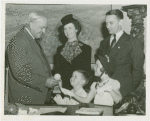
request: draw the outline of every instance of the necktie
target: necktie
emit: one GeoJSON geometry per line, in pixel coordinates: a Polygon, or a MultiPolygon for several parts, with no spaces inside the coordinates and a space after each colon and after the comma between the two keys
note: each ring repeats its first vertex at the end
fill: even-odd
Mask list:
{"type": "Polygon", "coordinates": [[[116,34],[114,34],[114,38],[111,43],[111,48],[113,48],[115,46],[116,42],[116,34]]]}

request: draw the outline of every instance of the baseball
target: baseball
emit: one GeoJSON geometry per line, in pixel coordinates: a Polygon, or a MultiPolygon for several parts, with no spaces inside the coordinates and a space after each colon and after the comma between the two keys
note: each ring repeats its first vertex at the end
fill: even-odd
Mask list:
{"type": "Polygon", "coordinates": [[[55,74],[54,77],[55,80],[60,80],[61,79],[61,75],[59,74],[55,74]]]}

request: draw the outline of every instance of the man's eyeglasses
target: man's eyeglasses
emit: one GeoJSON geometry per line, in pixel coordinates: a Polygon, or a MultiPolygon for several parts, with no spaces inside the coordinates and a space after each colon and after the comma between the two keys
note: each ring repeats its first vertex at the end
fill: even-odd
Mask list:
{"type": "Polygon", "coordinates": [[[47,30],[49,28],[46,26],[47,27],[43,26],[42,27],[40,26],[36,23],[33,23],[37,25],[36,26],[42,30],[47,30]]]}

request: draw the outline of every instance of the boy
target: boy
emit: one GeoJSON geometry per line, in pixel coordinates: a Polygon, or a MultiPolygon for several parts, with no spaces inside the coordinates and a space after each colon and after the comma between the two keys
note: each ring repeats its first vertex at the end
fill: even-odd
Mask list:
{"type": "MultiPolygon", "coordinates": [[[[77,70],[75,71],[74,71],[70,80],[70,82],[73,88],[71,91],[72,92],[77,95],[81,97],[87,97],[87,93],[83,88],[87,83],[88,85],[88,83],[90,79],[90,75],[85,71],[81,70],[77,70]]],[[[71,98],[67,97],[62,98],[60,94],[57,94],[54,98],[54,100],[57,104],[62,105],[74,105],[79,104],[79,102],[71,98]]]]}

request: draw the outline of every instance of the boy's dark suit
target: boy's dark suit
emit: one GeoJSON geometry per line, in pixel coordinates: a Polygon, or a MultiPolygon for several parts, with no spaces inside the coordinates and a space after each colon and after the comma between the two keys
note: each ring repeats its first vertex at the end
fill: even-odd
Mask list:
{"type": "Polygon", "coordinates": [[[121,85],[120,91],[123,97],[124,96],[127,94],[127,93],[132,91],[137,88],[143,76],[143,71],[144,57],[144,53],[142,47],[142,43],[137,39],[129,35],[124,32],[114,47],[114,48],[111,49],[110,46],[110,37],[106,38],[105,40],[101,42],[100,47],[99,54],[102,56],[106,57],[106,54],[109,58],[107,59],[107,63],[111,63],[111,59],[115,59],[116,68],[114,69],[114,73],[110,77],[119,81],[121,85]]]}
{"type": "MultiPolygon", "coordinates": [[[[72,75],[73,71],[77,70],[81,69],[79,70],[84,70],[88,72],[92,71],[91,70],[91,48],[90,46],[83,43],[79,41],[79,45],[81,50],[82,50],[82,52],[74,58],[71,62],[70,64],[61,54],[62,48],[63,50],[64,45],[61,46],[57,48],[57,52],[55,64],[55,69],[56,73],[59,73],[61,75],[63,84],[63,87],[70,90],[71,88],[72,90],[72,86],[70,84],[70,79],[72,75]]],[[[90,83],[89,81],[89,85],[86,86],[88,90],[90,83]]]]}
{"type": "Polygon", "coordinates": [[[51,70],[50,70],[48,62],[44,55],[39,46],[24,27],[17,34],[10,42],[7,49],[8,58],[9,66],[9,102],[13,103],[32,104],[44,104],[44,103],[46,99],[48,88],[45,87],[46,79],[51,76],[51,70]]]}

